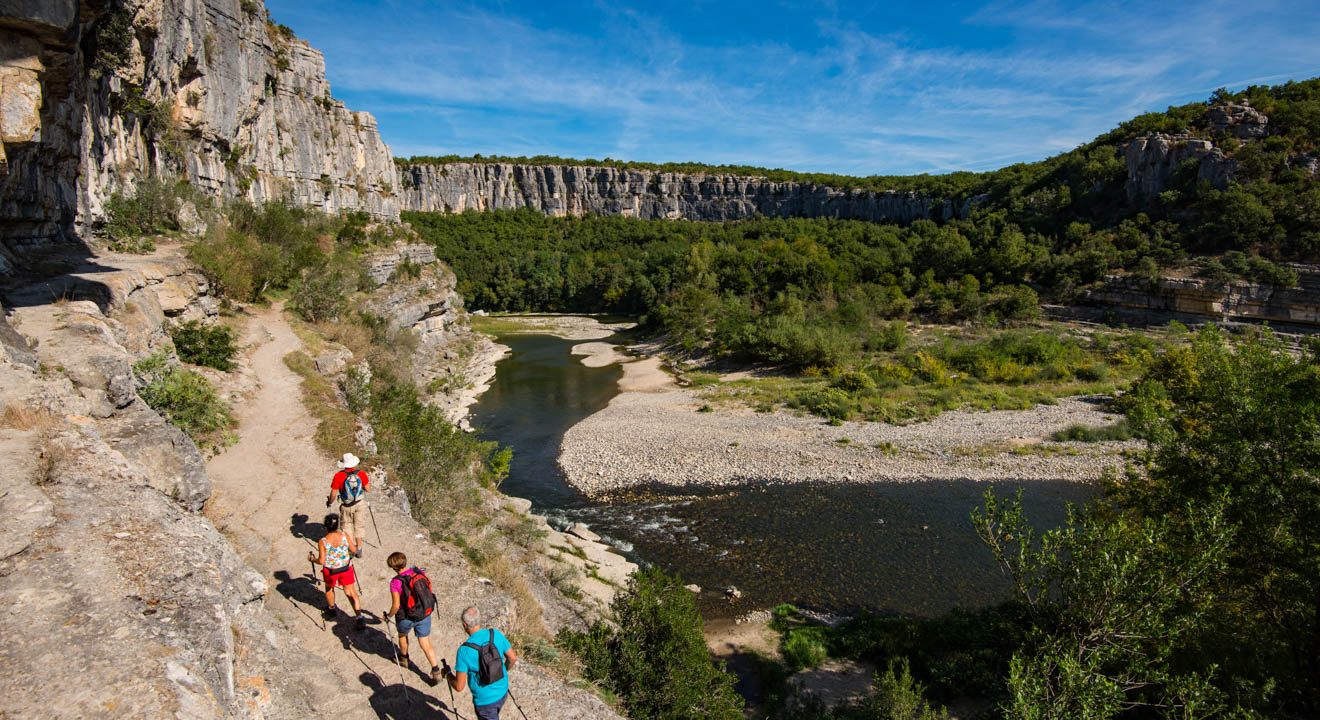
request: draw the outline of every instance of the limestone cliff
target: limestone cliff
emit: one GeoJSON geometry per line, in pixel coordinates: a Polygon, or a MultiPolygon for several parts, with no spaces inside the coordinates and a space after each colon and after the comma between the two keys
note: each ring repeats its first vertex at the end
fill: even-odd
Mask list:
{"type": "Polygon", "coordinates": [[[253,0],[122,0],[107,2],[66,0],[11,0],[0,7],[0,126],[3,130],[3,160],[0,170],[0,239],[10,246],[77,240],[103,219],[106,198],[150,174],[174,175],[211,195],[263,201],[282,199],[331,211],[362,210],[381,218],[397,218],[394,165],[370,114],[350,111],[331,97],[321,54],[268,19],[260,3],[253,0]]]}
{"type": "Polygon", "coordinates": [[[757,176],[695,175],[607,167],[503,164],[499,163],[408,164],[400,168],[399,191],[402,209],[427,212],[452,212],[529,208],[555,216],[595,214],[618,215],[648,219],[733,220],[755,217],[823,217],[905,223],[924,218],[943,219],[966,216],[974,200],[955,201],[928,197],[909,192],[877,192],[794,182],[774,182],[757,176]]]}

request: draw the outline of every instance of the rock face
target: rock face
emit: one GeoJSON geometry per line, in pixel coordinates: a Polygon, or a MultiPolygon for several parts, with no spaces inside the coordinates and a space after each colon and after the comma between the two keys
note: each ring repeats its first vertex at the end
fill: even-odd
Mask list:
{"type": "Polygon", "coordinates": [[[1197,179],[1207,181],[1217,188],[1226,188],[1237,164],[1209,141],[1184,135],[1170,135],[1157,133],[1138,137],[1129,142],[1124,149],[1127,171],[1126,192],[1129,201],[1139,206],[1150,206],[1168,186],[1176,173],[1184,167],[1184,163],[1193,164],[1197,179]]]}
{"type": "Polygon", "coordinates": [[[874,192],[792,182],[773,182],[764,178],[727,175],[692,175],[606,167],[520,165],[496,163],[453,163],[440,165],[422,164],[401,167],[399,184],[402,209],[426,212],[455,212],[529,208],[554,216],[598,214],[654,219],[735,220],[753,217],[824,217],[905,223],[920,219],[947,219],[966,216],[976,199],[957,201],[932,198],[909,192],[874,192]]]}
{"type": "Polygon", "coordinates": [[[103,220],[105,203],[113,192],[131,189],[140,178],[153,174],[178,176],[209,195],[263,201],[281,199],[329,211],[362,210],[382,219],[398,218],[393,162],[370,114],[350,111],[331,97],[321,54],[268,20],[260,2],[232,0],[129,0],[119,7],[68,0],[0,4],[0,126],[3,130],[3,158],[0,165],[0,238],[9,246],[75,240],[103,220]]]}
{"type": "Polygon", "coordinates": [[[1320,327],[1320,267],[1296,265],[1300,284],[1293,288],[1283,288],[1246,282],[1223,283],[1200,278],[1165,277],[1155,282],[1126,276],[1109,276],[1100,288],[1086,292],[1085,303],[1132,312],[1137,322],[1160,322],[1181,317],[1246,322],[1267,322],[1281,329],[1320,327]]]}
{"type": "Polygon", "coordinates": [[[1268,133],[1268,117],[1263,113],[1251,107],[1249,103],[1245,102],[1241,104],[1227,104],[1210,108],[1208,112],[1208,118],[1211,128],[1217,132],[1229,133],[1240,139],[1252,139],[1265,137],[1268,133]]]}

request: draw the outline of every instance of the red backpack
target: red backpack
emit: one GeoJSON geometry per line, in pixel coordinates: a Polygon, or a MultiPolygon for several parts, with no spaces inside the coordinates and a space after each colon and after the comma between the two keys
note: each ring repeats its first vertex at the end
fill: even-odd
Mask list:
{"type": "Polygon", "coordinates": [[[424,619],[429,616],[436,606],[436,599],[431,587],[429,580],[422,569],[413,566],[411,574],[398,574],[395,579],[399,580],[401,584],[400,597],[400,615],[405,619],[416,622],[424,619]]]}

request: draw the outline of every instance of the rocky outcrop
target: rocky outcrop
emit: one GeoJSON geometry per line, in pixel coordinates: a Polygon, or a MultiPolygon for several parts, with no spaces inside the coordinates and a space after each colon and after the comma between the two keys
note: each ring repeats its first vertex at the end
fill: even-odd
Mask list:
{"type": "Polygon", "coordinates": [[[195,444],[137,398],[130,365],[144,353],[169,349],[166,318],[204,317],[211,313],[205,282],[180,259],[170,257],[107,256],[57,284],[45,283],[13,294],[21,304],[10,309],[0,337],[6,352],[0,356],[0,442],[7,464],[6,492],[0,494],[0,511],[8,519],[0,546],[0,602],[15,611],[0,615],[0,659],[8,669],[0,683],[0,715],[18,717],[307,717],[317,712],[307,702],[316,689],[305,681],[319,672],[309,660],[285,647],[288,638],[262,607],[268,584],[244,563],[213,525],[195,512],[210,497],[210,482],[195,444]]]}
{"type": "Polygon", "coordinates": [[[259,2],[232,0],[128,0],[122,3],[79,3],[73,0],[6,3],[0,15],[0,125],[3,129],[4,177],[0,179],[0,237],[8,246],[76,240],[103,219],[106,199],[151,174],[177,176],[208,195],[265,201],[281,199],[330,211],[361,210],[380,218],[397,219],[394,164],[370,114],[350,111],[331,97],[322,55],[269,20],[259,2]]]}
{"type": "Polygon", "coordinates": [[[1251,107],[1248,101],[1238,104],[1230,103],[1209,108],[1207,116],[1211,129],[1217,133],[1229,134],[1240,139],[1255,139],[1265,137],[1268,133],[1268,117],[1263,113],[1251,107]]]}
{"type": "Polygon", "coordinates": [[[1242,281],[1224,282],[1188,277],[1164,277],[1155,281],[1127,276],[1108,276],[1102,286],[1086,293],[1083,300],[1086,304],[1125,311],[1137,322],[1162,322],[1168,319],[1193,319],[1236,322],[1266,322],[1283,330],[1304,329],[1311,332],[1320,327],[1320,268],[1296,265],[1300,281],[1297,287],[1285,288],[1242,281]]]}
{"type": "Polygon", "coordinates": [[[554,216],[601,214],[649,219],[734,220],[756,217],[820,217],[906,223],[921,219],[947,219],[967,216],[975,199],[950,200],[927,197],[911,192],[878,192],[793,182],[773,182],[764,178],[728,175],[692,175],[608,167],[464,163],[407,165],[400,168],[400,195],[403,210],[449,213],[529,208],[554,216]]]}
{"type": "Polygon", "coordinates": [[[1237,164],[1210,141],[1185,135],[1170,135],[1158,133],[1138,137],[1130,141],[1124,148],[1127,171],[1126,191],[1129,202],[1143,207],[1151,205],[1169,186],[1178,172],[1193,172],[1197,181],[1203,180],[1220,189],[1226,188],[1237,164]]]}

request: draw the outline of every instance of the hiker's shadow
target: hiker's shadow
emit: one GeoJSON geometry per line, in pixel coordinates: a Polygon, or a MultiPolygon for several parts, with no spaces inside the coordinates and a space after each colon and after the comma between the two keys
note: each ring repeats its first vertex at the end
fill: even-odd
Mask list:
{"type": "Polygon", "coordinates": [[[290,527],[290,531],[293,536],[307,539],[315,543],[326,535],[324,525],[320,522],[310,522],[307,514],[296,513],[291,516],[290,527]]]}
{"type": "Polygon", "coordinates": [[[341,614],[333,623],[332,632],[340,641],[344,649],[376,656],[394,662],[393,642],[380,628],[381,620],[368,614],[367,626],[357,629],[357,620],[341,614]]]}
{"type": "Polygon", "coordinates": [[[293,577],[287,570],[280,570],[275,572],[273,576],[278,582],[274,590],[290,601],[293,606],[314,624],[319,624],[323,622],[316,617],[320,607],[324,605],[324,596],[311,577],[305,576],[293,577]],[[311,613],[306,609],[304,605],[311,608],[311,613]]]}
{"type": "Polygon", "coordinates": [[[421,691],[417,688],[397,683],[387,685],[373,672],[363,672],[359,677],[360,681],[371,691],[370,702],[373,712],[382,720],[432,720],[438,718],[449,720],[455,720],[459,717],[454,710],[438,699],[421,691]]]}
{"type": "Polygon", "coordinates": [[[274,589],[287,599],[315,607],[319,610],[324,603],[324,594],[317,585],[314,577],[305,574],[297,577],[292,576],[288,570],[279,570],[272,575],[278,582],[274,589]]]}

